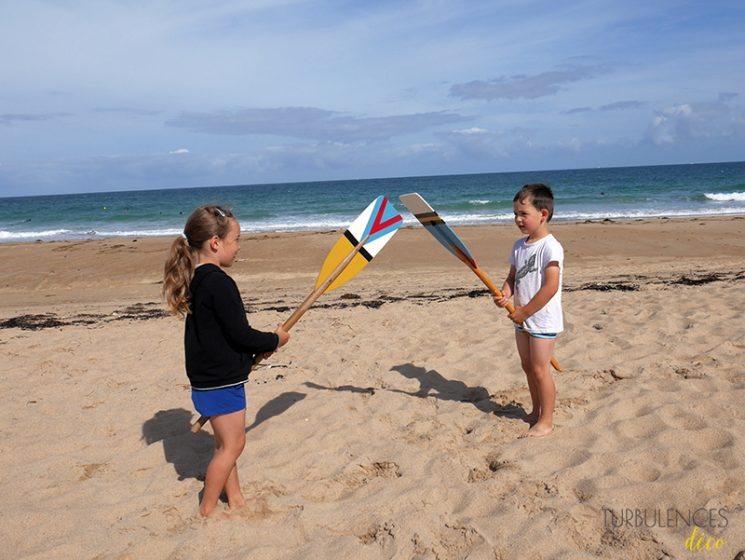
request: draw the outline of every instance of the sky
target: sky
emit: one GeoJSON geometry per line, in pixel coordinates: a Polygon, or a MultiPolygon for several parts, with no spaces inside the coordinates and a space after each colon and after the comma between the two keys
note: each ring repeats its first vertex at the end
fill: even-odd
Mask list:
{"type": "Polygon", "coordinates": [[[745,160],[745,1],[489,0],[372,1],[290,0],[119,0],[8,0],[0,3],[0,196],[368,178],[745,160]]]}

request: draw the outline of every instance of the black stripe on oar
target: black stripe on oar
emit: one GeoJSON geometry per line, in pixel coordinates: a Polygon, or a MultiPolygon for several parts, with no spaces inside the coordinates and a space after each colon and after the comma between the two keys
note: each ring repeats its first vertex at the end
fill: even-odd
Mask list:
{"type": "MultiPolygon", "coordinates": [[[[346,230],[344,235],[347,239],[352,245],[355,248],[359,242],[349,230],[346,230]]],[[[359,250],[359,254],[369,262],[374,258],[369,252],[365,250],[364,246],[359,250]]]]}
{"type": "Polygon", "coordinates": [[[433,225],[438,223],[442,223],[445,221],[435,212],[428,212],[424,213],[420,213],[415,215],[418,221],[424,225],[433,225]]]}

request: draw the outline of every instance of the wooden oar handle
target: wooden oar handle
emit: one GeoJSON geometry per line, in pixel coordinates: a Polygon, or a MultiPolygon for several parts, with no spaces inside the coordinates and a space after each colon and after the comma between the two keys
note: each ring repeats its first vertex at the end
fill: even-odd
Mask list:
{"type": "MultiPolygon", "coordinates": [[[[370,237],[369,233],[365,238],[361,240],[343,260],[338,264],[321,284],[308,295],[302,303],[283,324],[283,329],[288,332],[313,304],[339,276],[347,267],[359,252],[370,237]]],[[[198,433],[210,418],[205,416],[202,416],[191,426],[191,433],[198,433]]],[[[260,355],[254,360],[254,365],[258,364],[262,359],[260,355]]]]}
{"type": "Polygon", "coordinates": [[[198,420],[193,424],[191,428],[191,432],[196,434],[200,431],[210,418],[207,416],[200,416],[198,420]]]}
{"type": "MultiPolygon", "coordinates": [[[[460,251],[457,247],[453,247],[459,259],[465,263],[483,282],[494,296],[498,297],[503,297],[503,293],[497,288],[486,274],[460,251]]],[[[562,370],[560,364],[553,355],[551,359],[551,364],[557,372],[561,372],[562,370]]],[[[505,307],[510,314],[515,313],[515,308],[510,302],[505,307]]]]}

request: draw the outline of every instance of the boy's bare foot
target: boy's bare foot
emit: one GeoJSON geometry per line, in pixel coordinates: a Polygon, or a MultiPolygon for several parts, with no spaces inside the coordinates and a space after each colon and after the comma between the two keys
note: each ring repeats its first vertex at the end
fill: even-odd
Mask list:
{"type": "Polygon", "coordinates": [[[536,423],[524,434],[519,438],[543,437],[549,435],[553,430],[553,425],[546,426],[536,423]]]}

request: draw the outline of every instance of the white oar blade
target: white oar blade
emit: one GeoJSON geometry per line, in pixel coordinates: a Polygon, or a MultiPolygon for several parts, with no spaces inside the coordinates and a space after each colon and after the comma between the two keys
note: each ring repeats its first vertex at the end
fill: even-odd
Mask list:
{"type": "Polygon", "coordinates": [[[430,233],[450,252],[459,258],[458,251],[464,256],[476,267],[476,261],[466,246],[458,236],[426,201],[423,197],[417,193],[412,193],[399,196],[401,201],[425,228],[430,233]]]}

